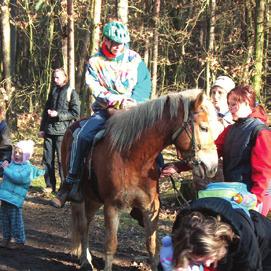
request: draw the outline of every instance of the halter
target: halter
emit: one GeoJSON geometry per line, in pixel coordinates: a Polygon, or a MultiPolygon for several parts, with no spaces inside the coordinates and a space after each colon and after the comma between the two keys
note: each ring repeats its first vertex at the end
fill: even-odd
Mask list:
{"type": "Polygon", "coordinates": [[[199,158],[197,154],[197,151],[201,149],[201,145],[200,144],[196,144],[195,136],[194,123],[193,117],[193,113],[190,111],[187,121],[183,122],[182,126],[175,131],[172,136],[172,142],[175,143],[178,138],[181,134],[181,133],[185,131],[191,141],[191,153],[193,153],[184,159],[185,162],[191,162],[193,166],[197,166],[201,164],[201,160],[199,158]]]}

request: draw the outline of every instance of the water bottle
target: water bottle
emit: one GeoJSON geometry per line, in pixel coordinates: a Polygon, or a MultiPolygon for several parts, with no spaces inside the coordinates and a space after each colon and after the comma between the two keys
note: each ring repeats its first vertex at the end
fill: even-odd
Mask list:
{"type": "Polygon", "coordinates": [[[172,265],[173,251],[172,240],[170,236],[166,236],[162,238],[162,246],[160,250],[160,262],[163,268],[163,271],[172,271],[172,265]]]}

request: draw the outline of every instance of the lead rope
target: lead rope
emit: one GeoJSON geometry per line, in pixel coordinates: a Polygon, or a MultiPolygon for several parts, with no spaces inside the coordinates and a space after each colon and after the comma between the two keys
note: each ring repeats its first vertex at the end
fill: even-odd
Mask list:
{"type": "Polygon", "coordinates": [[[187,201],[181,192],[179,188],[179,191],[176,187],[175,181],[173,177],[171,176],[169,176],[172,186],[176,196],[177,202],[179,203],[180,207],[183,207],[183,205],[187,206],[189,206],[189,201],[187,201]],[[182,204],[180,200],[179,201],[179,197],[181,198],[184,204],[182,204]]]}

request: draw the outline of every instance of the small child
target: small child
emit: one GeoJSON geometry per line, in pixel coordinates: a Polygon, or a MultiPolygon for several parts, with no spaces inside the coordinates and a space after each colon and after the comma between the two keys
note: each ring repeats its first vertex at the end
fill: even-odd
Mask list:
{"type": "Polygon", "coordinates": [[[15,145],[12,157],[11,162],[5,161],[0,165],[4,168],[3,177],[3,181],[0,185],[0,200],[2,201],[1,206],[1,219],[3,234],[3,239],[0,244],[0,247],[18,248],[22,248],[25,242],[25,234],[22,210],[23,203],[29,188],[31,181],[39,176],[44,175],[45,171],[37,168],[31,164],[29,160],[33,154],[34,144],[33,140],[24,140],[19,142],[15,145]],[[15,243],[11,244],[10,241],[13,236],[15,243]]]}
{"type": "Polygon", "coordinates": [[[169,236],[167,235],[162,238],[162,246],[160,250],[160,261],[161,267],[163,271],[215,271],[215,270],[204,267],[201,265],[192,265],[185,269],[181,268],[174,268],[172,263],[173,257],[173,249],[172,238],[169,236]]]}

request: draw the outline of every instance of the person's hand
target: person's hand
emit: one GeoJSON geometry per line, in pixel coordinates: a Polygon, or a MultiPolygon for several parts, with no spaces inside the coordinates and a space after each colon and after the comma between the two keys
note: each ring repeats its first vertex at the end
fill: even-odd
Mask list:
{"type": "Polygon", "coordinates": [[[45,132],[44,131],[40,131],[38,134],[39,139],[40,138],[44,138],[45,134],[45,132]]]}
{"type": "Polygon", "coordinates": [[[135,100],[131,99],[127,98],[129,99],[124,99],[122,103],[122,108],[127,110],[131,108],[136,106],[137,104],[137,102],[135,100]]]}
{"type": "Polygon", "coordinates": [[[47,112],[50,117],[55,117],[59,114],[58,113],[57,111],[48,109],[48,111],[47,112]]]}
{"type": "Polygon", "coordinates": [[[165,166],[161,171],[160,177],[167,177],[172,175],[178,173],[178,171],[177,167],[173,164],[168,164],[170,165],[165,166]]]}
{"type": "Polygon", "coordinates": [[[1,167],[5,169],[9,164],[10,163],[6,160],[5,159],[1,165],[1,167]]]}

